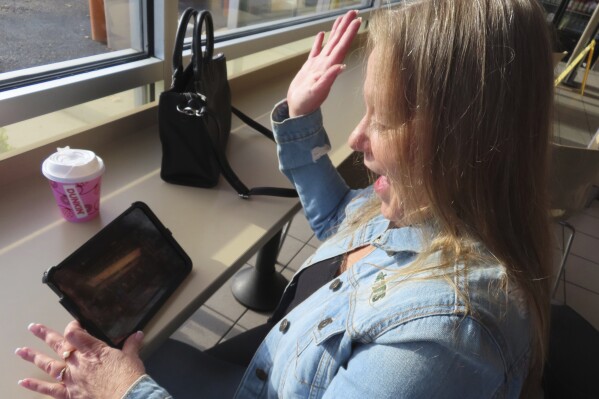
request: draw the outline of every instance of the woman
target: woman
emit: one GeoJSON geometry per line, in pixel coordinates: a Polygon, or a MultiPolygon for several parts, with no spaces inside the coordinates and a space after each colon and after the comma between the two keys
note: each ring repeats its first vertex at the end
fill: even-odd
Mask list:
{"type": "MultiPolygon", "coordinates": [[[[364,164],[377,178],[373,185],[364,190],[351,191],[336,172],[325,152],[329,146],[319,109],[337,75],[343,71],[341,63],[360,24],[353,10],[337,20],[325,46],[319,33],[309,58],[291,84],[285,101],[276,106],[272,115],[281,168],[299,191],[307,217],[318,237],[326,240],[291,282],[273,319],[274,325],[252,358],[237,389],[237,398],[269,397],[398,398],[402,397],[515,398],[538,383],[544,360],[549,308],[548,283],[551,249],[546,187],[552,89],[552,71],[548,38],[542,10],[535,0],[423,0],[407,2],[397,9],[379,13],[370,25],[368,63],[364,88],[366,114],[349,138],[350,147],[364,154],[364,164]],[[320,285],[311,289],[307,286],[320,279],[320,285]]],[[[61,384],[25,379],[22,386],[60,398],[94,397],[165,398],[169,394],[146,374],[137,354],[142,334],[134,334],[120,351],[108,348],[71,323],[63,336],[37,324],[30,329],[66,359],[58,362],[26,347],[17,354],[63,379],[61,384]]]]}

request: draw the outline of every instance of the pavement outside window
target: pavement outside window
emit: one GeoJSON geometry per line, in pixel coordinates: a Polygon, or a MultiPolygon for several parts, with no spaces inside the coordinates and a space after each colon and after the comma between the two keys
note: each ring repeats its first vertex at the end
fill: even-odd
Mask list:
{"type": "Polygon", "coordinates": [[[108,47],[103,43],[92,40],[88,1],[78,0],[0,0],[0,69],[1,73],[109,52],[108,47]]]}
{"type": "MultiPolygon", "coordinates": [[[[112,51],[105,42],[92,40],[92,26],[90,20],[90,3],[97,3],[101,5],[105,2],[100,0],[0,0],[0,59],[0,74],[17,70],[106,53],[112,51]]],[[[204,0],[182,0],[178,3],[180,9],[190,6],[202,9],[210,8],[210,1],[204,0]]],[[[134,0],[124,0],[116,1],[112,0],[113,3],[127,3],[134,0]]]]}

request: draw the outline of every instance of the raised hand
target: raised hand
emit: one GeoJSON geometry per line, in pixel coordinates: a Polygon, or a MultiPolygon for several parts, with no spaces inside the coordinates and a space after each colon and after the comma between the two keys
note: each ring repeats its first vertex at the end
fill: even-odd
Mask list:
{"type": "Polygon", "coordinates": [[[318,33],[308,58],[291,83],[287,95],[287,101],[289,109],[289,115],[293,117],[310,113],[319,108],[327,97],[336,78],[345,67],[342,63],[355,36],[361,24],[361,19],[357,17],[357,11],[352,10],[336,19],[327,42],[323,48],[324,32],[318,33]]]}
{"type": "Polygon", "coordinates": [[[29,378],[19,381],[20,386],[57,399],[109,398],[121,398],[131,385],[146,372],[138,354],[144,334],[135,333],[126,340],[122,351],[110,347],[103,342],[93,337],[80,327],[79,322],[73,321],[67,326],[64,336],[40,324],[31,324],[28,329],[37,337],[44,341],[61,359],[60,360],[29,348],[18,348],[15,353],[23,359],[32,363],[49,374],[53,382],[29,378]]]}

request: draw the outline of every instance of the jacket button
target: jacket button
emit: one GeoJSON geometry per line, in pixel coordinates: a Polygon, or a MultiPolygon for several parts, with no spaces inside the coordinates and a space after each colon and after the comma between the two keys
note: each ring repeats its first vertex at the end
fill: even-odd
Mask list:
{"type": "Polygon", "coordinates": [[[322,329],[331,323],[332,323],[333,319],[329,317],[321,321],[318,325],[318,329],[320,330],[322,329]]]}
{"type": "Polygon", "coordinates": [[[290,324],[290,323],[287,319],[283,319],[280,324],[279,327],[279,331],[283,333],[286,333],[289,328],[290,324]]]}
{"type": "Polygon", "coordinates": [[[337,279],[333,280],[329,286],[329,289],[333,290],[331,291],[336,291],[342,286],[342,282],[339,278],[335,278],[337,279]]]}
{"type": "Polygon", "coordinates": [[[268,377],[268,375],[266,371],[260,368],[257,368],[255,372],[257,378],[262,381],[266,381],[268,377]]]}

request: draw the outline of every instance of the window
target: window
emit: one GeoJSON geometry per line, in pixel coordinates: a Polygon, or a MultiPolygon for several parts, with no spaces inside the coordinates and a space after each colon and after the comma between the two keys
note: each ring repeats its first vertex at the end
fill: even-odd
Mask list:
{"type": "Polygon", "coordinates": [[[332,18],[348,9],[359,9],[366,17],[369,11],[390,1],[376,0],[170,0],[37,0],[21,1],[13,0],[0,3],[0,34],[4,38],[0,43],[0,160],[41,144],[52,141],[53,137],[77,133],[88,126],[112,119],[155,100],[165,84],[170,84],[170,59],[179,13],[188,6],[211,11],[215,24],[217,52],[224,52],[229,60],[313,36],[317,31],[330,29],[332,18]]]}
{"type": "Polygon", "coordinates": [[[257,27],[262,31],[272,29],[283,24],[296,24],[307,17],[319,18],[328,13],[344,9],[357,9],[364,8],[370,5],[370,0],[257,0],[237,0],[222,2],[195,0],[180,0],[179,5],[180,14],[186,8],[191,6],[197,9],[209,9],[212,13],[216,35],[220,36],[243,35],[249,30],[243,28],[257,27]]]}
{"type": "MultiPolygon", "coordinates": [[[[0,13],[2,20],[3,39],[0,44],[0,73],[19,71],[24,69],[75,60],[80,64],[90,64],[109,57],[98,57],[80,60],[85,57],[108,54],[112,59],[124,54],[135,54],[140,58],[146,57],[148,52],[147,38],[143,29],[143,22],[145,18],[142,2],[125,0],[90,0],[86,1],[42,0],[38,1],[13,1],[0,5],[0,13]]],[[[21,77],[31,75],[30,71],[13,74],[21,77]]],[[[56,69],[65,68],[69,65],[55,65],[56,69]]]]}
{"type": "Polygon", "coordinates": [[[7,31],[0,44],[0,159],[49,141],[54,137],[74,133],[146,103],[153,98],[146,89],[163,80],[163,60],[154,56],[153,42],[156,38],[149,24],[154,18],[154,1],[134,0],[94,0],[80,1],[58,0],[5,1],[0,7],[1,29],[7,31]],[[128,99],[135,99],[135,106],[128,99]],[[121,109],[114,106],[121,103],[121,109]]]}

